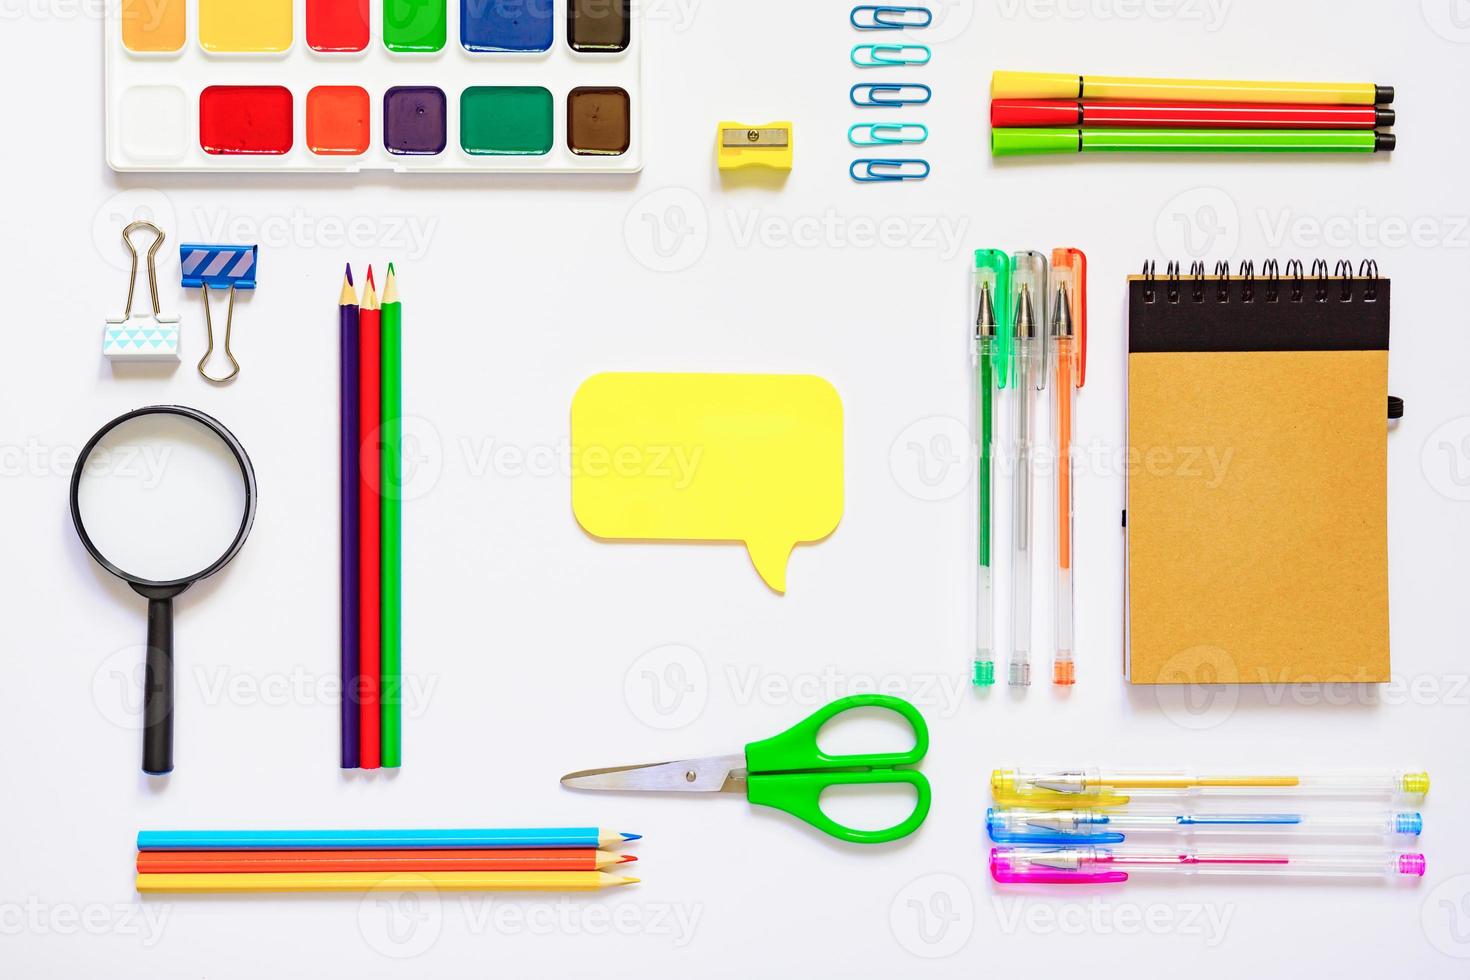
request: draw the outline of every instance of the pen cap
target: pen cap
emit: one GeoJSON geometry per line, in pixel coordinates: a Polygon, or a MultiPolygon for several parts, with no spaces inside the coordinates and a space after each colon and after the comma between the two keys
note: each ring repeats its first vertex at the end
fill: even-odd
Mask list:
{"type": "Polygon", "coordinates": [[[1010,258],[1005,252],[997,249],[977,249],[974,254],[974,301],[978,302],[982,285],[989,285],[998,327],[993,347],[995,354],[993,372],[995,387],[1000,388],[1007,387],[1012,347],[1011,326],[1013,320],[1010,258]]]}
{"type": "Polygon", "coordinates": [[[1075,154],[1082,152],[1082,130],[1075,127],[1065,128],[1008,128],[992,127],[991,142],[992,155],[996,157],[1049,154],[1075,154]]]}
{"type": "Polygon", "coordinates": [[[1087,847],[1074,847],[1053,849],[997,847],[991,849],[989,864],[992,878],[1001,883],[1083,884],[1125,882],[1129,875],[1121,870],[1096,870],[1111,861],[1111,856],[1106,850],[1087,847]]]}
{"type": "Polygon", "coordinates": [[[1060,284],[1066,284],[1070,303],[1077,361],[1077,368],[1074,380],[1075,387],[1082,388],[1085,383],[1087,356],[1087,283],[1086,256],[1080,249],[1066,247],[1053,249],[1052,259],[1053,291],[1060,284]]]}
{"type": "Polygon", "coordinates": [[[991,102],[990,115],[990,125],[995,128],[1024,127],[1074,127],[1082,125],[1082,113],[1080,103],[1070,99],[996,99],[991,102]]]}
{"type": "Polygon", "coordinates": [[[1099,772],[1095,769],[1059,770],[1006,768],[992,770],[990,785],[993,800],[997,805],[1059,810],[1084,806],[1090,808],[1109,807],[1129,803],[1130,797],[1099,785],[1099,772]]]}
{"type": "MultiPolygon", "coordinates": [[[[1024,285],[1029,295],[1037,341],[1036,349],[1040,352],[1036,386],[1038,390],[1045,389],[1047,381],[1050,315],[1049,263],[1045,255],[1038,251],[1026,250],[1013,253],[1011,260],[1011,280],[1013,303],[1019,302],[1020,291],[1024,285]]],[[[1013,320],[1017,308],[1012,306],[1013,320]]]]}
{"type": "Polygon", "coordinates": [[[1124,841],[1124,834],[1109,829],[1106,815],[1084,811],[1036,810],[991,807],[987,809],[986,818],[987,831],[992,841],[999,844],[1062,845],[1083,843],[1102,844],[1120,843],[1124,841]]]}
{"type": "Polygon", "coordinates": [[[1009,71],[995,71],[992,76],[991,99],[1080,99],[1082,95],[1082,77],[1076,74],[1009,71]]]}

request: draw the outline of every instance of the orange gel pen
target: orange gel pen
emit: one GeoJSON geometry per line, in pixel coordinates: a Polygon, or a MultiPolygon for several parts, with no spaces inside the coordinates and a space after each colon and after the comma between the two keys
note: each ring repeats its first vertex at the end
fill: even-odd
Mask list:
{"type": "Polygon", "coordinates": [[[1085,382],[1086,336],[1086,257],[1078,249],[1060,248],[1052,252],[1052,273],[1056,289],[1051,328],[1055,364],[1053,422],[1057,464],[1055,492],[1057,523],[1057,560],[1054,596],[1055,609],[1053,679],[1055,685],[1070,686],[1075,683],[1073,638],[1074,586],[1073,574],[1074,542],[1074,429],[1076,392],[1085,382]]]}

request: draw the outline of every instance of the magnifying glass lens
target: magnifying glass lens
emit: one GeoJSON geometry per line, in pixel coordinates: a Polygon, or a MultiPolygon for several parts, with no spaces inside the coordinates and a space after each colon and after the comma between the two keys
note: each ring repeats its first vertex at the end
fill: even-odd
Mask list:
{"type": "Polygon", "coordinates": [[[237,538],[247,506],[247,491],[240,464],[220,436],[192,418],[170,414],[146,414],[121,422],[100,440],[83,463],[76,495],[80,520],[97,551],[131,579],[169,583],[197,576],[225,555],[237,538]]]}

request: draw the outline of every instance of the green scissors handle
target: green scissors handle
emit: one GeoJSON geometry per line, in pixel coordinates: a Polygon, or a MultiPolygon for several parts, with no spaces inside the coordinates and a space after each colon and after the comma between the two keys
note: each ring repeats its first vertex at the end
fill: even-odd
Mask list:
{"type": "Polygon", "coordinates": [[[847,697],[832,702],[777,736],[748,744],[744,749],[748,772],[747,797],[750,803],[782,810],[836,838],[855,843],[883,843],[906,837],[921,825],[930,809],[931,789],[923,773],[898,767],[918,764],[928,751],[928,728],[921,714],[908,701],[887,695],[867,694],[847,697]],[[820,749],[817,738],[820,729],[840,713],[869,706],[893,711],[909,721],[916,744],[905,752],[831,756],[820,749]],[[915,787],[916,805],[907,818],[890,827],[877,830],[858,830],[835,822],[820,809],[821,792],[834,785],[906,783],[915,787]]]}

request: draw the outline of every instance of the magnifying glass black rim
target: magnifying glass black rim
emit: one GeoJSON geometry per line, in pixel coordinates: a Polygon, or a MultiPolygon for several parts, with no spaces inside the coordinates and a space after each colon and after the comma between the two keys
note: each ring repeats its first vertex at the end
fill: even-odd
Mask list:
{"type": "Polygon", "coordinates": [[[256,507],[256,483],[253,465],[238,439],[216,419],[196,409],[177,405],[152,405],[133,410],[117,417],[100,428],[83,447],[73,471],[70,487],[70,509],[74,525],[82,543],[94,560],[113,575],[133,585],[163,589],[182,588],[215,574],[234,557],[243,545],[252,526],[256,507]],[[79,488],[83,470],[97,444],[116,427],[130,420],[149,415],[173,415],[194,421],[202,425],[223,441],[230,450],[240,469],[244,483],[246,502],[240,526],[231,544],[217,560],[200,572],[171,580],[153,580],[134,575],[120,568],[99,551],[88,534],[80,513],[79,488]]]}

